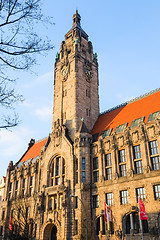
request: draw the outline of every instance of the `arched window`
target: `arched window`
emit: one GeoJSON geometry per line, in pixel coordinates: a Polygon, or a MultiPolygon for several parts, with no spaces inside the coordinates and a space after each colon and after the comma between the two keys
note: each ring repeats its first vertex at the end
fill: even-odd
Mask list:
{"type": "Polygon", "coordinates": [[[59,156],[54,159],[53,159],[50,169],[50,186],[61,185],[59,184],[64,184],[65,172],[65,162],[64,158],[63,158],[59,156]]]}

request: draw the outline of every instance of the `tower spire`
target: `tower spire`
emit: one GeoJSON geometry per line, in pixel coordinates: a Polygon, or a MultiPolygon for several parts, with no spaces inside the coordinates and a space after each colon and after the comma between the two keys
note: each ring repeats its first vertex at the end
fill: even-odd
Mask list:
{"type": "Polygon", "coordinates": [[[80,22],[81,18],[80,13],[79,15],[78,10],[76,10],[76,12],[73,16],[73,27],[78,26],[80,26],[80,22]]]}

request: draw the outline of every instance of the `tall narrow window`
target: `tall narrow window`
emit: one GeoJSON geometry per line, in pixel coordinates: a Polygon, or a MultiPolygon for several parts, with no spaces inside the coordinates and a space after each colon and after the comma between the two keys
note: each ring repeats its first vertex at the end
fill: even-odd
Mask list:
{"type": "Polygon", "coordinates": [[[55,164],[53,163],[51,167],[51,186],[55,185],[54,184],[54,180],[55,174],[54,170],[55,172],[55,164]]]}
{"type": "Polygon", "coordinates": [[[99,168],[98,157],[94,157],[96,158],[93,158],[93,182],[98,182],[99,180],[99,168]]]}
{"type": "Polygon", "coordinates": [[[121,149],[118,153],[120,154],[118,154],[119,158],[119,168],[120,176],[123,177],[127,175],[126,161],[126,157],[125,150],[124,148],[122,151],[121,149]]]}
{"type": "Polygon", "coordinates": [[[113,193],[107,193],[105,194],[106,198],[106,201],[107,205],[112,206],[113,204],[113,193]]]}
{"type": "Polygon", "coordinates": [[[83,157],[82,160],[82,181],[83,183],[86,182],[86,178],[85,165],[86,164],[85,161],[85,157],[83,157]]]}
{"type": "Polygon", "coordinates": [[[56,159],[56,174],[55,178],[56,176],[55,183],[56,185],[60,185],[60,178],[61,164],[61,158],[59,157],[57,158],[56,159]]]}
{"type": "Polygon", "coordinates": [[[75,162],[75,184],[79,183],[78,182],[78,159],[76,157],[75,162]]]}
{"type": "Polygon", "coordinates": [[[111,180],[112,178],[112,166],[111,153],[107,154],[105,156],[105,166],[106,180],[111,180]]]}
{"type": "Polygon", "coordinates": [[[137,201],[138,203],[138,198],[139,198],[143,201],[145,201],[145,191],[144,187],[140,187],[142,188],[137,188],[136,191],[137,201]]]}
{"type": "Polygon", "coordinates": [[[121,205],[125,205],[124,204],[128,203],[128,191],[126,190],[122,191],[120,191],[120,199],[121,205]]]}
{"type": "Polygon", "coordinates": [[[99,206],[99,196],[97,195],[93,195],[92,198],[93,204],[93,208],[98,208],[99,206]]]}
{"type": "Polygon", "coordinates": [[[65,161],[63,157],[62,160],[62,181],[64,185],[65,172],[65,161]]]}
{"type": "Polygon", "coordinates": [[[158,146],[157,140],[149,142],[150,152],[152,166],[153,170],[159,170],[160,168],[160,160],[158,146]]]}
{"type": "Polygon", "coordinates": [[[33,193],[34,180],[34,176],[31,176],[30,179],[30,184],[29,191],[29,195],[30,197],[33,193]]]}
{"type": "Polygon", "coordinates": [[[9,199],[11,199],[12,191],[12,182],[10,182],[9,185],[9,199]]]}
{"type": "Polygon", "coordinates": [[[22,184],[22,196],[24,196],[27,191],[27,189],[26,178],[24,178],[22,184]]]}
{"type": "Polygon", "coordinates": [[[19,185],[19,181],[17,180],[15,184],[16,184],[15,189],[15,199],[18,195],[19,185]]]}
{"type": "Polygon", "coordinates": [[[140,145],[136,145],[138,146],[133,146],[133,155],[134,159],[135,171],[136,174],[143,173],[143,165],[142,161],[141,150],[140,145]]]}
{"type": "Polygon", "coordinates": [[[154,188],[154,194],[155,200],[160,200],[160,185],[155,185],[154,188]]]}
{"type": "Polygon", "coordinates": [[[76,218],[75,223],[75,235],[79,234],[78,233],[78,220],[76,218]]]}

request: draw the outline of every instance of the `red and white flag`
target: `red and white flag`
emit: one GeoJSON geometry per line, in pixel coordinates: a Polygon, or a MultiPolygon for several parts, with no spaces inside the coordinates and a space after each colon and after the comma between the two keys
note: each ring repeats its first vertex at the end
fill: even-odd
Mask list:
{"type": "Polygon", "coordinates": [[[108,222],[112,222],[113,221],[112,212],[111,208],[104,202],[105,218],[105,221],[108,222]]]}
{"type": "Polygon", "coordinates": [[[146,213],[144,203],[140,200],[142,199],[138,198],[139,202],[139,206],[140,216],[140,220],[148,220],[148,217],[146,213]]]}
{"type": "Polygon", "coordinates": [[[9,230],[12,231],[12,226],[11,217],[10,215],[9,226],[9,230]]]}

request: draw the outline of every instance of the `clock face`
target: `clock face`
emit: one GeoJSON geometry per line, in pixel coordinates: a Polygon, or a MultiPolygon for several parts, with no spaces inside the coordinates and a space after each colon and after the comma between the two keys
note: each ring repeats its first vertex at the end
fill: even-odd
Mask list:
{"type": "Polygon", "coordinates": [[[90,81],[93,75],[92,71],[90,66],[85,66],[84,68],[84,72],[87,80],[90,81]]]}
{"type": "Polygon", "coordinates": [[[66,81],[68,76],[68,72],[69,70],[68,66],[63,66],[63,68],[61,70],[61,74],[63,78],[64,81],[66,81]]]}

